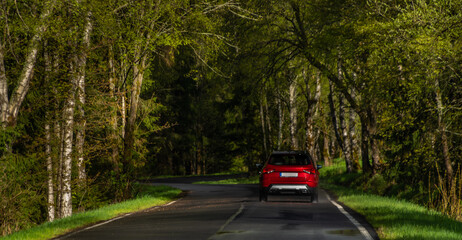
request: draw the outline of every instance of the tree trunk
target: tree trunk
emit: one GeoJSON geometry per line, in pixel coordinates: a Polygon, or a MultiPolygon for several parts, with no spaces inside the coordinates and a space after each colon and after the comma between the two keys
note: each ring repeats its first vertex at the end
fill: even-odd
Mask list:
{"type": "Polygon", "coordinates": [[[66,103],[66,106],[64,110],[64,134],[63,138],[64,144],[63,160],[62,173],[62,182],[61,205],[61,209],[62,217],[66,217],[72,215],[71,177],[72,165],[73,138],[74,118],[74,111],[75,103],[74,92],[71,92],[69,98],[66,103]]]}
{"type": "Polygon", "coordinates": [[[114,55],[112,45],[109,48],[109,52],[108,54],[109,58],[108,65],[110,73],[109,74],[109,84],[110,94],[112,105],[111,118],[110,122],[112,129],[110,134],[111,144],[111,158],[113,166],[114,172],[119,175],[119,159],[118,161],[119,150],[118,126],[117,116],[118,104],[116,93],[116,80],[114,62],[114,55]]]}
{"type": "Polygon", "coordinates": [[[339,118],[339,122],[340,128],[339,130],[342,135],[341,134],[341,139],[343,148],[342,149],[346,164],[347,172],[347,173],[351,173],[352,171],[352,165],[351,156],[350,152],[348,135],[346,127],[345,114],[345,108],[344,104],[343,97],[339,95],[338,99],[339,101],[339,114],[338,112],[339,118]]]}
{"type": "Polygon", "coordinates": [[[125,137],[126,119],[126,114],[127,110],[126,101],[126,93],[125,91],[121,93],[121,121],[122,119],[121,128],[121,136],[124,141],[125,141],[125,137]]]}
{"type": "MultiPolygon", "coordinates": [[[[358,141],[356,137],[356,123],[355,112],[351,107],[349,110],[349,115],[347,135],[349,140],[349,145],[347,146],[349,149],[350,154],[352,163],[352,172],[356,172],[360,170],[359,158],[358,147],[358,141]]],[[[355,96],[354,89],[351,90],[351,94],[354,98],[355,96]]]]}
{"type": "MultiPolygon", "coordinates": [[[[348,146],[349,146],[349,142],[348,135],[346,127],[345,114],[345,107],[343,98],[341,94],[340,93],[338,97],[339,105],[339,111],[338,115],[339,117],[339,121],[341,137],[341,145],[344,157],[346,164],[347,173],[351,173],[352,171],[352,164],[350,150],[348,146]]],[[[342,59],[340,53],[339,55],[337,65],[338,76],[339,80],[343,81],[342,59]]]]}
{"type": "Polygon", "coordinates": [[[377,139],[376,139],[375,135],[377,132],[377,126],[376,115],[375,111],[372,106],[369,105],[367,111],[366,119],[365,121],[367,125],[368,136],[372,158],[372,173],[375,174],[379,171],[380,165],[380,152],[378,144],[379,144],[377,139]]]}
{"type": "Polygon", "coordinates": [[[47,178],[47,212],[47,220],[50,222],[54,221],[55,215],[55,204],[53,174],[53,163],[52,159],[51,142],[51,136],[49,120],[47,118],[47,122],[45,125],[45,129],[46,147],[45,151],[46,155],[47,178]]]}
{"type": "MultiPolygon", "coordinates": [[[[45,132],[45,141],[46,139],[45,148],[46,163],[47,173],[47,220],[50,222],[54,221],[55,215],[55,205],[54,186],[53,175],[54,177],[53,164],[52,152],[51,131],[50,125],[51,119],[49,110],[47,110],[45,120],[45,124],[44,128],[45,132]]],[[[46,49],[44,54],[45,70],[45,81],[48,85],[51,73],[51,62],[50,57],[46,49]]],[[[48,108],[50,108],[50,97],[47,92],[46,99],[48,108]]],[[[46,42],[45,45],[46,48],[46,42]]]]}
{"type": "Polygon", "coordinates": [[[274,146],[273,147],[272,132],[272,128],[270,118],[270,116],[268,104],[268,100],[266,96],[266,94],[263,99],[264,100],[265,108],[265,117],[268,133],[268,143],[269,151],[272,151],[274,146]]]}
{"type": "Polygon", "coordinates": [[[333,94],[334,91],[333,88],[334,87],[332,81],[329,80],[329,92],[328,97],[330,112],[330,116],[332,123],[333,128],[335,136],[335,138],[337,141],[342,152],[343,154],[344,150],[343,152],[344,145],[343,147],[343,142],[340,135],[337,123],[337,119],[333,94]]]}
{"type": "Polygon", "coordinates": [[[277,150],[280,150],[283,139],[283,134],[282,130],[283,130],[284,119],[284,115],[282,103],[282,96],[279,94],[277,101],[278,109],[278,133],[277,146],[277,150]]]}
{"type": "Polygon", "coordinates": [[[5,68],[4,61],[3,45],[0,37],[0,119],[2,126],[1,124],[2,129],[6,127],[7,125],[8,106],[9,102],[8,97],[8,86],[5,68]]]}
{"type": "Polygon", "coordinates": [[[38,26],[34,30],[34,35],[31,39],[29,45],[25,63],[20,75],[18,85],[13,92],[10,100],[8,100],[8,89],[6,72],[5,71],[3,46],[0,41],[0,115],[0,119],[2,123],[2,127],[9,126],[15,126],[20,107],[22,104],[29,89],[29,86],[37,58],[39,47],[44,33],[47,27],[47,23],[46,19],[50,16],[51,12],[54,7],[55,1],[51,1],[50,3],[45,5],[45,8],[40,17],[38,26]]]}
{"type": "Polygon", "coordinates": [[[297,96],[297,83],[298,77],[296,77],[290,82],[289,89],[289,104],[290,110],[289,108],[290,116],[290,129],[291,149],[294,150],[299,150],[297,138],[296,133],[297,135],[297,106],[296,102],[297,96]]]}
{"type": "Polygon", "coordinates": [[[361,154],[363,173],[372,173],[373,171],[372,167],[369,160],[369,141],[370,137],[369,132],[367,125],[367,124],[363,118],[361,118],[361,154]]]}
{"type": "Polygon", "coordinates": [[[77,160],[78,178],[79,182],[78,187],[85,187],[86,183],[86,173],[84,161],[84,147],[85,137],[86,123],[84,105],[85,107],[85,83],[86,71],[87,53],[90,49],[90,36],[92,29],[92,24],[90,18],[92,13],[88,13],[86,20],[86,25],[84,30],[83,39],[83,50],[80,54],[77,60],[77,93],[78,105],[77,103],[78,111],[78,117],[76,123],[76,142],[77,160]]]}
{"type": "Polygon", "coordinates": [[[309,81],[310,78],[306,76],[306,72],[304,70],[304,77],[306,88],[305,92],[305,96],[307,103],[307,108],[305,116],[306,116],[306,149],[311,155],[314,161],[316,162],[319,160],[316,151],[316,140],[318,137],[314,129],[314,120],[317,116],[319,105],[320,107],[319,101],[321,94],[321,81],[320,77],[319,72],[315,75],[316,83],[316,87],[313,95],[310,90],[309,81]]]}
{"type": "Polygon", "coordinates": [[[440,134],[441,138],[443,158],[446,169],[448,183],[450,184],[452,183],[453,171],[452,164],[449,153],[449,145],[447,136],[446,131],[446,125],[444,119],[444,107],[442,97],[439,80],[438,77],[435,77],[435,94],[437,106],[438,120],[438,130],[440,134]]]}
{"type": "Polygon", "coordinates": [[[136,60],[133,67],[134,71],[133,70],[134,80],[131,88],[130,97],[129,110],[125,128],[124,149],[124,172],[130,174],[131,174],[132,156],[134,145],[134,140],[135,122],[136,120],[139,101],[139,97],[143,80],[146,61],[146,56],[142,54],[141,48],[139,46],[135,54],[135,58],[136,60]]]}
{"type": "MultiPolygon", "coordinates": [[[[266,137],[265,117],[263,103],[263,97],[262,98],[262,100],[260,102],[260,114],[262,130],[263,139],[263,144],[264,156],[266,157],[268,155],[268,151],[266,137]]],[[[262,96],[264,95],[263,94],[262,92],[262,96]]]]}

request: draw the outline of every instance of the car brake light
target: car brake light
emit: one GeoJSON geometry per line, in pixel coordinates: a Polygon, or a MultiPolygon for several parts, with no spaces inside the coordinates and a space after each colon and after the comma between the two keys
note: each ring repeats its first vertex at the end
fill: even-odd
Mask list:
{"type": "Polygon", "coordinates": [[[305,172],[305,173],[315,175],[315,173],[311,171],[305,170],[302,171],[305,172]]]}
{"type": "Polygon", "coordinates": [[[268,174],[274,172],[274,171],[272,168],[271,170],[267,169],[263,169],[263,174],[268,174]]]}

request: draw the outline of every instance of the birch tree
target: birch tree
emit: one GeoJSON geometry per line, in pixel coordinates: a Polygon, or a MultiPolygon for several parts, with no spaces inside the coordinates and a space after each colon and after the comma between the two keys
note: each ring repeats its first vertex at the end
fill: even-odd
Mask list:
{"type": "Polygon", "coordinates": [[[306,135],[305,144],[306,149],[311,155],[315,162],[319,160],[316,153],[316,142],[317,134],[315,130],[315,118],[317,117],[318,109],[320,105],[321,89],[321,79],[319,73],[314,73],[314,77],[305,76],[307,75],[306,70],[303,70],[304,79],[305,85],[304,93],[307,105],[307,109],[305,114],[306,120],[306,127],[305,131],[306,135]],[[311,86],[310,88],[310,83],[309,79],[313,78],[315,79],[315,86],[313,91],[311,86]]]}
{"type": "Polygon", "coordinates": [[[298,80],[298,76],[294,76],[290,78],[289,87],[289,109],[290,125],[289,130],[290,128],[290,138],[291,148],[294,150],[299,150],[297,135],[297,124],[298,120],[297,111],[297,94],[298,80]]]}
{"type": "MultiPolygon", "coordinates": [[[[40,44],[44,34],[47,29],[49,22],[49,17],[52,13],[55,4],[55,0],[51,1],[46,1],[41,14],[37,20],[37,25],[33,28],[32,37],[29,41],[26,55],[22,69],[18,79],[16,88],[12,92],[11,96],[9,96],[7,71],[4,60],[7,48],[5,40],[0,39],[0,119],[2,123],[2,129],[6,128],[8,126],[15,127],[20,108],[27,94],[34,70],[38,55],[40,44]]],[[[9,27],[8,23],[5,24],[5,31],[9,27]]],[[[6,9],[3,9],[4,13],[7,14],[6,9]]]]}

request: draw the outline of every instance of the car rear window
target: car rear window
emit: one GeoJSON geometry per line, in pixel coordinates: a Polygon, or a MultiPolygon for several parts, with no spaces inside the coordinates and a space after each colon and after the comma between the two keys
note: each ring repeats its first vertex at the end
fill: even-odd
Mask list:
{"type": "Polygon", "coordinates": [[[276,165],[309,165],[312,163],[307,155],[300,155],[296,154],[298,155],[272,155],[269,160],[267,164],[276,165]]]}

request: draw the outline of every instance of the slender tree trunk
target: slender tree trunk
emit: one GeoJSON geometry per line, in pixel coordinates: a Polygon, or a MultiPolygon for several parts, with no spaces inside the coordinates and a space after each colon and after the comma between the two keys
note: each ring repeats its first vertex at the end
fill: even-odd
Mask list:
{"type": "Polygon", "coordinates": [[[57,136],[58,136],[59,144],[58,163],[56,180],[57,188],[56,200],[57,208],[56,206],[57,212],[57,216],[58,218],[62,218],[63,214],[62,210],[63,210],[62,206],[63,184],[63,176],[64,154],[64,133],[65,129],[64,127],[64,123],[58,123],[56,126],[59,132],[57,136]]]}
{"type": "Polygon", "coordinates": [[[265,118],[268,131],[268,143],[269,151],[272,151],[274,146],[273,147],[272,132],[272,128],[270,118],[270,116],[268,104],[268,100],[266,96],[266,94],[263,99],[264,100],[265,108],[265,118]]]}
{"type": "Polygon", "coordinates": [[[111,118],[110,122],[112,129],[110,136],[111,140],[111,149],[112,151],[111,156],[114,172],[119,175],[119,162],[118,157],[119,153],[118,128],[118,122],[117,118],[118,108],[118,103],[116,93],[116,80],[114,62],[114,56],[112,44],[109,48],[109,59],[108,63],[109,67],[109,83],[110,95],[112,102],[112,107],[111,118]]]}
{"type": "Polygon", "coordinates": [[[45,125],[45,130],[46,146],[45,153],[46,151],[46,156],[47,178],[47,188],[48,192],[47,197],[47,220],[50,222],[54,221],[55,215],[55,204],[53,176],[53,163],[52,159],[51,140],[51,136],[49,120],[47,118],[47,122],[45,125]]]}
{"type": "Polygon", "coordinates": [[[326,166],[330,166],[331,164],[331,158],[329,150],[329,141],[330,139],[328,134],[326,133],[328,132],[324,132],[323,137],[323,155],[324,165],[326,166]]]}
{"type": "Polygon", "coordinates": [[[90,36],[92,29],[92,24],[90,18],[92,13],[88,13],[86,21],[86,25],[84,30],[83,41],[83,50],[80,54],[77,60],[77,75],[78,73],[77,82],[77,93],[78,105],[77,103],[78,111],[78,118],[76,122],[77,127],[76,130],[76,141],[77,163],[78,173],[79,187],[85,187],[86,183],[86,173],[84,159],[84,147],[85,137],[86,123],[84,105],[85,107],[85,85],[86,71],[85,71],[87,59],[87,53],[90,48],[90,36]]]}
{"type": "Polygon", "coordinates": [[[323,143],[321,151],[322,151],[321,155],[324,163],[324,166],[330,166],[330,158],[331,160],[329,142],[330,144],[329,128],[324,114],[323,105],[320,98],[319,103],[319,111],[321,116],[322,132],[323,143]]]}
{"type": "Polygon", "coordinates": [[[453,173],[452,162],[450,158],[449,151],[449,145],[447,136],[446,131],[446,125],[444,119],[444,108],[440,86],[439,80],[438,77],[435,77],[435,94],[437,106],[438,120],[438,130],[441,136],[442,150],[444,162],[446,168],[447,176],[448,183],[451,184],[452,182],[453,173]]]}
{"type": "Polygon", "coordinates": [[[316,162],[319,160],[316,151],[316,140],[318,137],[314,129],[314,120],[316,117],[320,106],[319,101],[321,94],[321,81],[320,77],[319,72],[315,75],[316,83],[316,87],[313,95],[310,90],[309,81],[309,77],[306,76],[306,72],[304,70],[304,78],[306,87],[305,96],[307,103],[307,108],[305,116],[306,116],[306,149],[311,155],[314,161],[316,162]]]}
{"type": "MultiPolygon", "coordinates": [[[[266,137],[265,117],[263,104],[263,96],[262,98],[260,102],[260,116],[262,129],[263,141],[263,147],[265,158],[268,154],[268,151],[266,137]]],[[[262,97],[263,95],[263,93],[262,92],[262,97]]]]}
{"type": "Polygon", "coordinates": [[[129,110],[125,128],[124,151],[124,169],[125,173],[131,174],[132,156],[134,144],[134,140],[135,122],[136,120],[139,101],[139,97],[144,76],[144,72],[146,63],[146,56],[142,54],[140,47],[136,50],[135,57],[136,61],[133,67],[134,71],[134,79],[133,84],[131,89],[130,98],[129,110]]]}
{"type": "Polygon", "coordinates": [[[372,173],[373,171],[372,167],[369,160],[369,141],[370,137],[369,132],[367,125],[367,124],[364,119],[361,119],[361,153],[363,173],[372,173]]]}
{"type": "Polygon", "coordinates": [[[64,144],[62,175],[61,209],[62,217],[66,217],[72,215],[72,200],[71,183],[72,163],[73,141],[74,118],[75,96],[75,91],[68,93],[71,95],[67,101],[64,111],[64,134],[63,138],[64,144]]]}
{"type": "Polygon", "coordinates": [[[329,93],[328,98],[330,111],[330,115],[334,132],[336,140],[339,145],[342,152],[343,154],[343,142],[340,135],[337,123],[337,119],[333,94],[334,91],[333,88],[334,87],[332,81],[329,80],[329,93]]]}
{"type": "Polygon", "coordinates": [[[289,108],[290,116],[290,130],[291,146],[292,150],[298,150],[299,148],[296,133],[297,135],[297,106],[296,102],[297,98],[297,83],[298,77],[296,77],[290,82],[289,89],[289,104],[290,110],[289,108]]]}
{"type": "Polygon", "coordinates": [[[63,140],[64,144],[63,153],[62,183],[62,196],[61,201],[62,217],[67,217],[72,215],[72,195],[71,184],[72,164],[73,142],[74,121],[74,117],[76,101],[76,91],[78,86],[79,78],[77,71],[78,67],[77,65],[78,61],[77,56],[74,56],[70,69],[71,69],[71,85],[66,102],[64,109],[63,115],[64,123],[63,127],[64,131],[63,140]]]}
{"type": "Polygon", "coordinates": [[[7,126],[8,106],[9,102],[8,97],[8,86],[5,68],[4,61],[3,45],[0,37],[0,120],[2,125],[2,129],[3,129],[7,126]]]}
{"type": "MultiPolygon", "coordinates": [[[[342,135],[341,136],[341,143],[342,149],[346,164],[347,172],[347,173],[351,173],[352,171],[352,164],[350,151],[349,146],[349,142],[348,135],[346,127],[345,114],[345,107],[343,97],[340,93],[338,97],[339,105],[339,114],[338,112],[340,129],[339,130],[342,135]]],[[[340,53],[339,55],[337,65],[338,76],[339,80],[343,81],[342,59],[340,53]]]]}
{"type": "Polygon", "coordinates": [[[3,44],[0,41],[0,115],[0,119],[2,123],[2,127],[9,126],[15,126],[20,107],[22,104],[29,89],[29,85],[32,78],[33,72],[37,58],[39,47],[44,33],[47,27],[47,19],[51,13],[54,7],[55,1],[51,1],[48,5],[47,3],[39,19],[40,23],[34,30],[34,35],[30,41],[25,63],[19,77],[19,82],[9,101],[8,98],[8,88],[6,72],[5,72],[3,44]]]}
{"type": "MultiPolygon", "coordinates": [[[[46,161],[47,175],[47,220],[50,222],[54,221],[55,215],[55,203],[53,173],[53,166],[52,149],[51,134],[50,121],[51,123],[50,113],[47,109],[44,129],[45,131],[45,141],[46,139],[45,148],[46,161]]],[[[51,60],[47,50],[46,49],[44,53],[45,71],[45,80],[46,84],[50,84],[51,66],[51,60]]],[[[50,108],[50,97],[47,92],[46,99],[48,108],[50,108]]],[[[45,42],[45,47],[47,45],[45,42]]]]}
{"type": "Polygon", "coordinates": [[[277,150],[280,150],[283,139],[283,134],[282,130],[283,130],[284,119],[284,115],[282,103],[282,99],[281,101],[282,96],[279,96],[277,100],[278,110],[278,133],[277,146],[277,150]]]}
{"type": "Polygon", "coordinates": [[[126,119],[126,113],[127,109],[126,102],[126,93],[124,90],[121,95],[121,121],[122,119],[121,128],[121,136],[124,140],[125,142],[125,137],[126,119]]]}
{"type": "MultiPolygon", "coordinates": [[[[355,119],[356,114],[354,110],[355,109],[350,108],[349,111],[348,125],[347,136],[349,140],[349,145],[347,146],[349,149],[350,154],[352,163],[352,172],[356,172],[360,170],[359,158],[358,147],[358,141],[356,137],[356,117],[355,119]]],[[[353,88],[351,91],[351,95],[352,95],[354,99],[356,95],[353,88]]]]}
{"type": "Polygon", "coordinates": [[[368,128],[369,130],[370,143],[372,155],[372,161],[373,165],[372,166],[373,174],[375,174],[379,171],[380,167],[380,154],[379,143],[375,135],[377,132],[377,124],[375,111],[371,109],[369,112],[370,112],[369,124],[368,128]]]}

